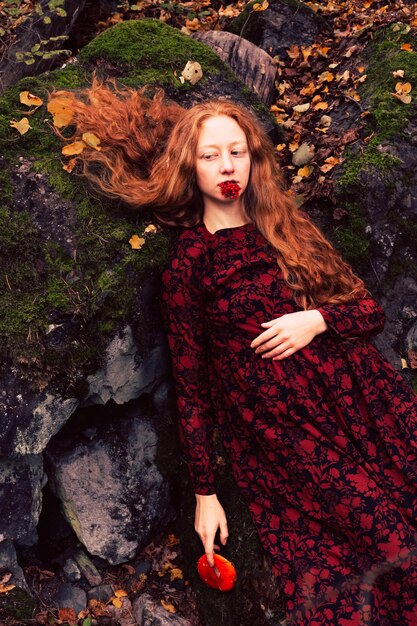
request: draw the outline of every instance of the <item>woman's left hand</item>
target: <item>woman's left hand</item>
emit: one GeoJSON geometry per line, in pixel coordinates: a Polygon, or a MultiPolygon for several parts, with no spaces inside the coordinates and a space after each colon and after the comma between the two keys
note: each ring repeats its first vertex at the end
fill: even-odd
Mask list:
{"type": "Polygon", "coordinates": [[[323,317],[319,311],[315,310],[309,310],[307,311],[299,311],[283,315],[280,317],[260,324],[267,329],[259,335],[252,341],[251,346],[259,354],[264,358],[272,358],[274,360],[281,360],[293,354],[298,350],[309,344],[314,337],[327,329],[327,325],[323,317]]]}

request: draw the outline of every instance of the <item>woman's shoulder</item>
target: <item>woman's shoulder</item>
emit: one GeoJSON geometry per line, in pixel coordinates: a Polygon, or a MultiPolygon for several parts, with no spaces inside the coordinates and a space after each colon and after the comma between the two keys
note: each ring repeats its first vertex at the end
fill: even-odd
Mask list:
{"type": "Polygon", "coordinates": [[[197,273],[202,264],[207,254],[207,243],[203,235],[200,223],[192,227],[185,227],[179,230],[179,233],[171,245],[169,256],[164,268],[165,271],[180,273],[185,272],[190,269],[197,273]]]}

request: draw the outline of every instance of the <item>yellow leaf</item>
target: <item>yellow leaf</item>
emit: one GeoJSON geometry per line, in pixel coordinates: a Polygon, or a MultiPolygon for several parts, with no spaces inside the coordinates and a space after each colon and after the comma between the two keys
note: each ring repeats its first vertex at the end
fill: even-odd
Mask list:
{"type": "Polygon", "coordinates": [[[40,98],[32,94],[28,91],[24,91],[19,94],[20,98],[20,102],[29,106],[35,106],[37,107],[43,104],[43,100],[40,98]]]}
{"type": "Polygon", "coordinates": [[[295,112],[300,113],[306,112],[310,107],[310,103],[307,103],[298,105],[292,107],[295,112]]]}
{"type": "Polygon", "coordinates": [[[114,594],[116,598],[126,597],[129,595],[123,590],[119,589],[114,592],[114,594]]]}
{"type": "Polygon", "coordinates": [[[60,127],[68,125],[72,122],[73,114],[69,107],[70,107],[70,101],[66,98],[62,96],[56,96],[48,103],[47,108],[48,112],[53,115],[53,123],[56,127],[60,127]]]}
{"type": "Polygon", "coordinates": [[[20,134],[22,135],[26,133],[31,127],[29,123],[28,117],[24,117],[19,121],[18,122],[14,120],[10,121],[10,126],[17,129],[20,134]]]}
{"type": "Polygon", "coordinates": [[[82,134],[82,140],[89,146],[99,151],[101,150],[100,144],[100,140],[95,134],[90,132],[87,132],[82,134]]]}
{"type": "Polygon", "coordinates": [[[172,568],[174,569],[170,570],[170,580],[172,581],[176,579],[183,579],[183,573],[181,569],[177,568],[172,568]]]}
{"type": "Polygon", "coordinates": [[[305,61],[307,62],[310,55],[311,55],[312,51],[311,45],[310,47],[301,47],[301,51],[305,61]]]}
{"type": "Polygon", "coordinates": [[[280,152],[285,149],[286,145],[285,143],[281,143],[276,146],[276,150],[279,152],[280,152]]]}
{"type": "Polygon", "coordinates": [[[330,72],[326,71],[324,72],[323,72],[319,75],[318,80],[320,82],[326,82],[324,81],[330,82],[334,80],[334,74],[330,72]]]}
{"type": "Polygon", "coordinates": [[[172,613],[176,613],[177,611],[177,610],[174,606],[174,605],[168,602],[166,602],[162,599],[161,598],[161,603],[164,608],[168,611],[172,613]]]}
{"type": "Polygon", "coordinates": [[[201,65],[196,61],[188,61],[181,74],[184,79],[187,80],[193,85],[195,84],[202,78],[203,74],[201,65]]]}
{"type": "Polygon", "coordinates": [[[404,93],[392,93],[391,95],[406,104],[410,104],[412,100],[412,99],[411,95],[404,93]]]}
{"type": "Polygon", "coordinates": [[[261,3],[263,4],[257,3],[255,3],[252,8],[254,12],[255,11],[264,11],[268,8],[269,4],[267,0],[263,0],[265,1],[261,3]]]}
{"type": "Polygon", "coordinates": [[[302,168],[298,169],[297,174],[299,176],[302,178],[307,177],[312,173],[314,167],[306,165],[302,168]]]}
{"type": "Polygon", "coordinates": [[[130,238],[129,243],[131,245],[132,249],[136,249],[138,250],[142,247],[145,242],[145,238],[140,237],[136,234],[135,234],[130,238]]]}
{"type": "Polygon", "coordinates": [[[77,154],[79,154],[85,149],[86,145],[84,142],[79,140],[67,145],[63,147],[61,151],[63,155],[69,156],[77,154]]]}
{"type": "Polygon", "coordinates": [[[315,84],[313,82],[309,82],[304,88],[300,90],[300,95],[304,95],[306,96],[311,95],[315,92],[317,88],[315,84]]]}
{"type": "Polygon", "coordinates": [[[328,53],[331,48],[329,47],[323,46],[319,46],[318,49],[319,54],[322,56],[327,56],[328,53]]]}
{"type": "Polygon", "coordinates": [[[112,599],[112,603],[115,607],[121,609],[123,605],[123,601],[119,598],[116,597],[112,599]]]}
{"type": "Polygon", "coordinates": [[[70,160],[67,164],[63,165],[63,169],[69,173],[71,173],[73,170],[75,166],[78,159],[76,158],[72,158],[74,159],[70,159],[70,160]]]}
{"type": "Polygon", "coordinates": [[[153,233],[157,232],[158,229],[157,228],[154,224],[150,224],[144,229],[144,233],[153,233]]]}
{"type": "Polygon", "coordinates": [[[329,157],[325,159],[325,164],[319,168],[322,172],[326,173],[327,172],[339,163],[339,159],[335,157],[329,157]]]}

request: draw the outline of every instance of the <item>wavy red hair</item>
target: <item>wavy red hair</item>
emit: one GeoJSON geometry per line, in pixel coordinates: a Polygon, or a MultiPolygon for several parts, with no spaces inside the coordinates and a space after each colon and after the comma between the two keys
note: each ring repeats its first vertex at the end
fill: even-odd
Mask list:
{"type": "Polygon", "coordinates": [[[85,150],[79,155],[82,165],[82,175],[91,181],[98,190],[108,197],[116,198],[133,208],[147,207],[151,209],[156,222],[163,226],[193,226],[201,221],[203,213],[202,197],[196,184],[195,169],[198,136],[201,126],[208,117],[225,115],[234,119],[246,134],[251,160],[250,181],[243,197],[245,212],[277,252],[277,262],[299,305],[306,310],[323,304],[343,302],[366,294],[365,286],[304,212],[298,208],[285,190],[281,173],[275,159],[273,146],[261,124],[245,107],[230,101],[221,99],[210,100],[186,109],[166,99],[163,90],[146,86],[138,90],[127,88],[120,91],[112,78],[113,91],[98,80],[94,73],[91,87],[76,91],[55,91],[49,94],[50,99],[64,97],[73,113],[75,129],[73,136],[65,138],[57,131],[61,138],[70,141],[84,132],[93,132],[101,139],[101,151],[85,150]]]}

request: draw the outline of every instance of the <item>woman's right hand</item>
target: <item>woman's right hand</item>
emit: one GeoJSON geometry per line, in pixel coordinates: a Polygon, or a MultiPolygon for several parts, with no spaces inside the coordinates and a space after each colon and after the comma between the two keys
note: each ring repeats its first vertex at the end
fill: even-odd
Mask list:
{"type": "Polygon", "coordinates": [[[225,546],[228,536],[228,530],[226,516],[223,508],[217,498],[216,494],[206,495],[196,494],[196,500],[195,523],[194,527],[200,538],[203,544],[208,563],[212,567],[214,567],[214,547],[220,550],[220,547],[214,544],[214,539],[218,528],[220,527],[220,541],[225,546]]]}

